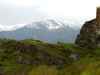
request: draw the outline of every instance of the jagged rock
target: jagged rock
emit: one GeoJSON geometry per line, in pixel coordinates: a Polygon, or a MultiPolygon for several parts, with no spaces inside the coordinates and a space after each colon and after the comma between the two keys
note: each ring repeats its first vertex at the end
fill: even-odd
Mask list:
{"type": "Polygon", "coordinates": [[[75,42],[77,46],[84,48],[94,49],[95,48],[98,46],[99,46],[100,42],[100,7],[98,7],[97,10],[97,15],[96,19],[90,20],[92,21],[87,21],[82,27],[80,31],[80,35],[79,33],[78,35],[75,42]]]}
{"type": "Polygon", "coordinates": [[[86,22],[83,26],[80,31],[80,34],[77,36],[76,41],[75,43],[79,46],[81,47],[90,48],[95,48],[97,44],[96,39],[97,35],[96,37],[96,30],[95,32],[96,28],[96,20],[95,19],[88,22],[86,22]]]}

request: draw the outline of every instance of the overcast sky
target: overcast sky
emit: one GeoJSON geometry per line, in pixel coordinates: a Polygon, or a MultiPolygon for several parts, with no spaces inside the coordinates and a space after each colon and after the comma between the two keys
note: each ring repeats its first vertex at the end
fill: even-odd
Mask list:
{"type": "Polygon", "coordinates": [[[58,16],[68,18],[73,17],[79,19],[88,20],[94,18],[95,18],[96,8],[96,7],[100,5],[100,0],[0,0],[0,24],[7,25],[22,24],[30,22],[36,20],[44,19],[50,17],[60,17],[58,16]]]}

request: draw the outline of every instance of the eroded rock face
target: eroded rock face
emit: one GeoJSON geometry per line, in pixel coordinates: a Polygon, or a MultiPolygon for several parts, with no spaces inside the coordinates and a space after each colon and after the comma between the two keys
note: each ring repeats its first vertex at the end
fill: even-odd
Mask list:
{"type": "Polygon", "coordinates": [[[96,30],[97,32],[96,19],[93,19],[93,20],[86,22],[83,26],[80,31],[80,33],[77,37],[75,42],[79,47],[90,48],[95,48],[97,45],[97,40],[96,42],[97,34],[96,30]]]}
{"type": "Polygon", "coordinates": [[[98,46],[100,46],[100,7],[98,7],[97,10],[96,19],[90,20],[92,21],[87,21],[82,27],[79,34],[78,34],[75,42],[77,46],[85,48],[90,48],[88,49],[95,48],[98,46]]]}

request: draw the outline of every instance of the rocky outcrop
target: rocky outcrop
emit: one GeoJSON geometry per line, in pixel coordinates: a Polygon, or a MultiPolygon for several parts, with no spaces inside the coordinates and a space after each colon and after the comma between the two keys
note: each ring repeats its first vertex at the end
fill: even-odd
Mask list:
{"type": "Polygon", "coordinates": [[[97,14],[96,19],[90,20],[92,21],[87,21],[82,27],[79,34],[78,34],[75,42],[77,46],[85,48],[90,48],[88,49],[93,48],[95,48],[100,45],[100,7],[98,7],[97,10],[97,14]]]}
{"type": "Polygon", "coordinates": [[[96,29],[96,20],[95,19],[90,21],[89,21],[84,24],[80,31],[80,33],[77,37],[75,43],[80,47],[89,48],[93,48],[97,45],[96,40],[96,31],[95,33],[96,29]],[[93,45],[93,46],[92,47],[92,45],[93,45]]]}

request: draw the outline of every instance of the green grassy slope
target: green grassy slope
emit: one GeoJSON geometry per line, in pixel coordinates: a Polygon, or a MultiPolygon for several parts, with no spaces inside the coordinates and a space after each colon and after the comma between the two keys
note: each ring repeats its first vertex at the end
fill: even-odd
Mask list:
{"type": "Polygon", "coordinates": [[[94,50],[88,49],[84,49],[76,47],[74,44],[68,44],[59,42],[56,44],[51,44],[47,43],[37,40],[28,39],[19,41],[7,39],[0,39],[0,75],[34,75],[98,75],[100,74],[99,69],[100,71],[100,58],[99,60],[100,54],[100,48],[98,48],[94,50]],[[73,55],[77,55],[75,56],[73,58],[73,55]],[[74,58],[75,57],[77,58],[74,58]]]}

